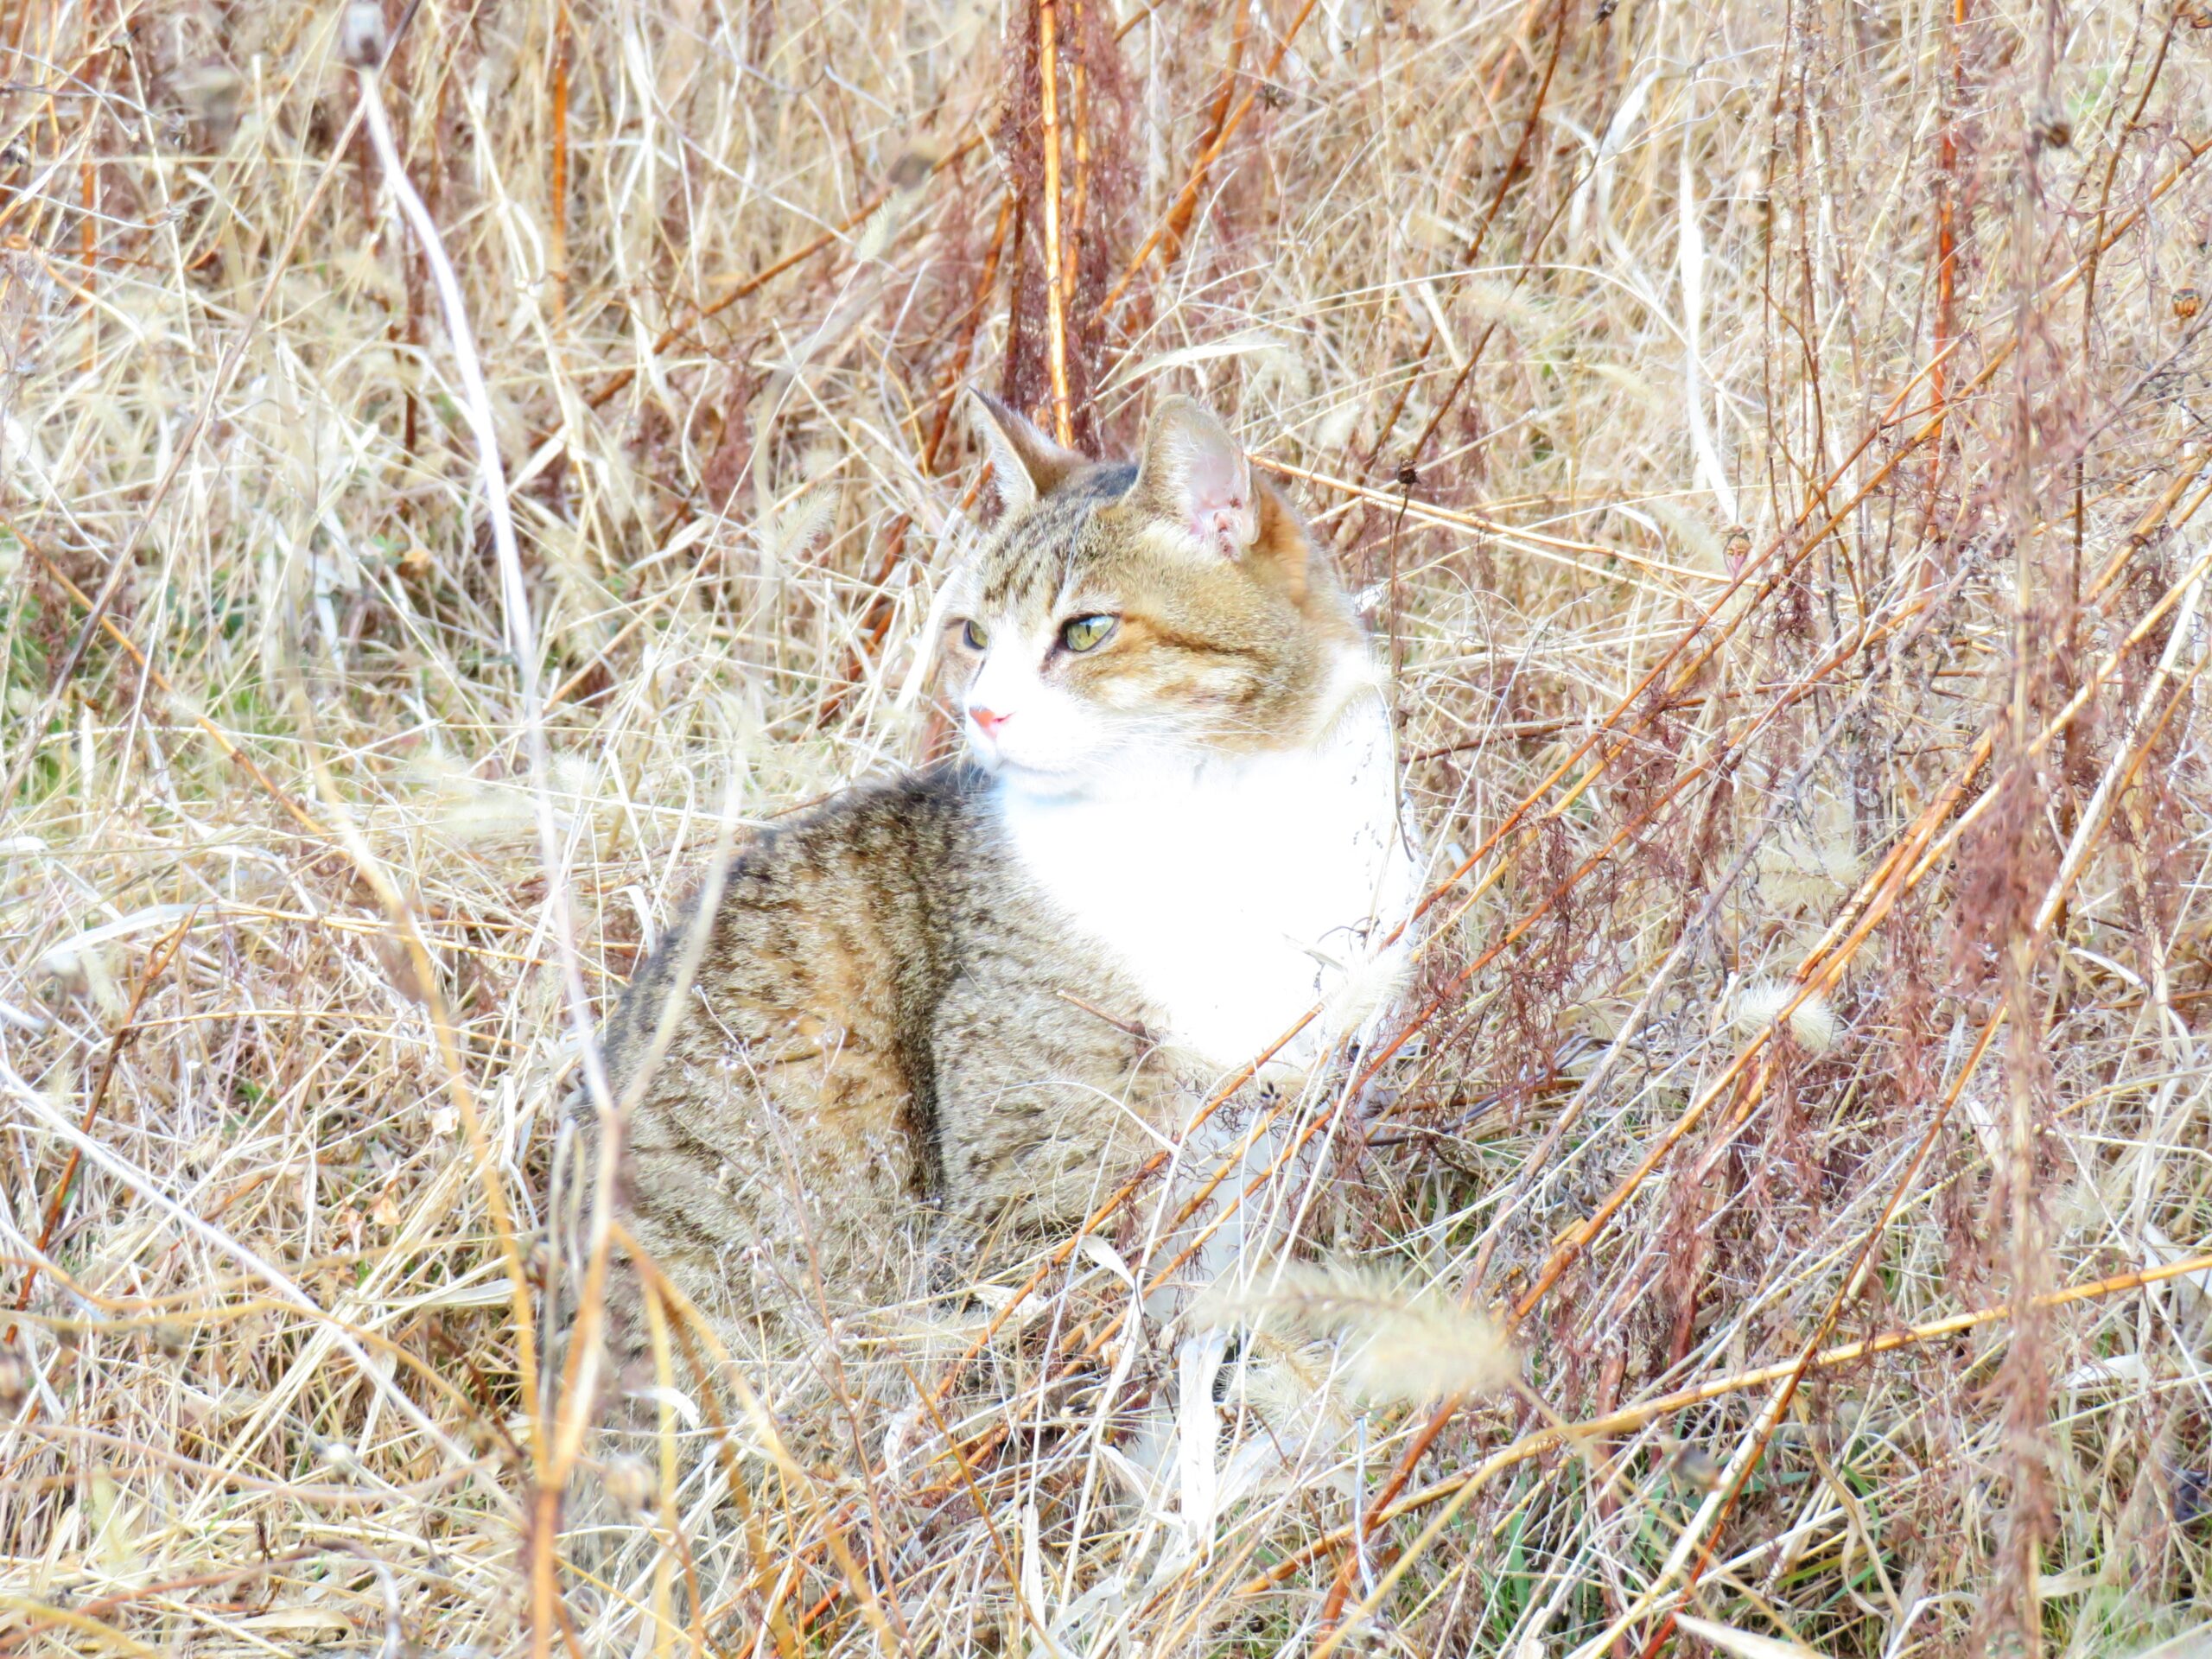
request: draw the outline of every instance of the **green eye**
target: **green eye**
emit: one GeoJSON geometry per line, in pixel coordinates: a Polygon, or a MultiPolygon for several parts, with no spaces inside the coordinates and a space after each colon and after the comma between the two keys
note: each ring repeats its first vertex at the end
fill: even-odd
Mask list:
{"type": "Polygon", "coordinates": [[[976,620],[969,620],[964,622],[963,629],[963,641],[969,649],[982,652],[988,647],[989,636],[988,631],[976,620]]]}
{"type": "Polygon", "coordinates": [[[1101,613],[1078,617],[1065,622],[1061,631],[1061,642],[1068,651],[1078,653],[1090,652],[1104,642],[1115,631],[1119,619],[1112,615],[1101,613]]]}

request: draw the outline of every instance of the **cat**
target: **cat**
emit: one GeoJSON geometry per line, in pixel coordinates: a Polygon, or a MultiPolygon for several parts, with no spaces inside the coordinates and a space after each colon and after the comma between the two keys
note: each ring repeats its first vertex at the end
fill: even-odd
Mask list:
{"type": "Polygon", "coordinates": [[[607,1076],[628,1124],[621,1186],[631,1234],[709,1318],[740,1328],[795,1306],[827,1317],[898,1296],[913,1282],[915,1239],[1068,1227],[1179,1133],[1206,1089],[1274,1046],[1318,1002],[1325,1014],[1281,1045],[1267,1076],[1296,1075],[1386,1001],[1406,946],[1386,943],[1410,911],[1414,860],[1401,821],[1389,706],[1357,614],[1323,549],[1213,415],[1188,398],[1163,399],[1148,421],[1137,462],[1096,462],[1055,443],[1019,414],[980,392],[974,398],[1002,512],[940,597],[944,671],[968,747],[963,760],[855,788],[746,845],[704,888],[635,976],[602,1032],[607,1076]]]}

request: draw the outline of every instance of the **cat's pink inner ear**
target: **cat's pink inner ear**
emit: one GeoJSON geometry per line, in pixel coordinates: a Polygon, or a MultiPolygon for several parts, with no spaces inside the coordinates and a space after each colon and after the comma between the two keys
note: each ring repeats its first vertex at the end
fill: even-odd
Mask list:
{"type": "Polygon", "coordinates": [[[1198,542],[1220,556],[1233,557],[1252,541],[1256,527],[1249,464],[1230,440],[1223,443],[1196,442],[1190,457],[1186,484],[1191,527],[1198,542]]]}
{"type": "Polygon", "coordinates": [[[1180,525],[1211,555],[1225,558],[1238,557],[1257,536],[1258,518],[1249,464],[1235,439],[1211,413],[1186,397],[1166,400],[1152,416],[1134,496],[1145,509],[1180,525]]]}

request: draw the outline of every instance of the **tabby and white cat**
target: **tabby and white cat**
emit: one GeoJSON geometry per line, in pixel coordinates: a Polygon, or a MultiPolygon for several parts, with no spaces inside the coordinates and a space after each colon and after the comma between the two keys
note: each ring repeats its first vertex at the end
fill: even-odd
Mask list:
{"type": "Polygon", "coordinates": [[[1403,949],[1382,943],[1410,908],[1413,865],[1399,817],[1389,714],[1355,610],[1302,522],[1204,408],[1170,398],[1151,417],[1140,464],[1095,463],[1054,444],[1018,414],[977,396],[1005,512],[976,557],[954,576],[939,613],[970,757],[961,764],[855,789],[746,847],[638,974],[603,1034],[612,1085],[632,1102],[624,1188],[634,1236],[709,1315],[741,1325],[774,1305],[854,1306],[896,1292],[903,1268],[893,1243],[925,1200],[940,1228],[1071,1224],[1183,1130],[1205,1086],[1269,1048],[1317,1001],[1326,1013],[1283,1048],[1277,1065],[1302,1069],[1375,1009],[1403,949]]]}

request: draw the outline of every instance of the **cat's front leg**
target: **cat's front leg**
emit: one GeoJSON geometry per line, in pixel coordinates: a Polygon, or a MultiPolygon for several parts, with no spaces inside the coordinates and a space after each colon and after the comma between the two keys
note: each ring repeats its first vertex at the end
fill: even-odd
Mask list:
{"type": "Polygon", "coordinates": [[[1170,1540],[1162,1564],[1207,1548],[1217,1519],[1236,1503],[1294,1478],[1313,1451],[1310,1413],[1275,1410],[1268,1386],[1250,1386],[1255,1365],[1273,1378],[1272,1361],[1259,1356],[1249,1332],[1229,1309],[1294,1246],[1319,1163],[1307,1149],[1325,1140],[1310,1114],[1330,1109],[1330,1096],[1317,1077],[1293,1077],[1249,1090],[1188,1126],[1154,1204],[1142,1308],[1145,1321],[1167,1344],[1158,1384],[1121,1449],[1118,1468],[1135,1517],[1170,1540]]]}

